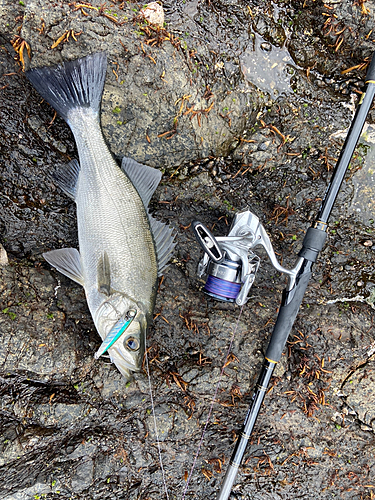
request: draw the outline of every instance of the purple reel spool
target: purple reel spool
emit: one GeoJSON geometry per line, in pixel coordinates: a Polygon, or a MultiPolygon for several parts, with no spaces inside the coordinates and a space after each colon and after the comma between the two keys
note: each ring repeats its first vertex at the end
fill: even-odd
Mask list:
{"type": "Polygon", "coordinates": [[[217,300],[234,303],[241,289],[242,284],[240,279],[241,273],[241,263],[224,258],[222,262],[218,263],[210,261],[207,271],[207,280],[204,288],[204,292],[217,300]]]}

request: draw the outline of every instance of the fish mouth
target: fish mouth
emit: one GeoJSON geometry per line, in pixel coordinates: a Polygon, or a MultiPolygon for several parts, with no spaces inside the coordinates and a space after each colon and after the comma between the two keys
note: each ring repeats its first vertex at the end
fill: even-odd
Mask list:
{"type": "Polygon", "coordinates": [[[138,363],[131,363],[124,358],[122,354],[118,348],[114,347],[109,350],[114,352],[109,352],[111,360],[119,371],[124,377],[128,381],[131,379],[134,372],[139,372],[142,366],[142,362],[138,363]]]}
{"type": "Polygon", "coordinates": [[[130,334],[124,339],[118,339],[121,341],[113,345],[109,350],[111,360],[120,370],[119,365],[123,369],[132,372],[139,372],[142,367],[145,349],[143,335],[137,336],[130,334]]]}
{"type": "Polygon", "coordinates": [[[145,338],[148,325],[147,316],[139,306],[129,302],[120,294],[112,294],[110,298],[103,303],[98,309],[95,314],[96,326],[103,342],[97,353],[98,357],[103,352],[107,351],[111,360],[119,370],[127,379],[131,377],[131,372],[139,372],[142,368],[145,349],[145,338]]]}
{"type": "Polygon", "coordinates": [[[116,367],[119,371],[121,375],[125,378],[126,381],[129,381],[132,377],[133,371],[128,369],[124,366],[123,366],[119,363],[117,363],[115,362],[116,367]]]}

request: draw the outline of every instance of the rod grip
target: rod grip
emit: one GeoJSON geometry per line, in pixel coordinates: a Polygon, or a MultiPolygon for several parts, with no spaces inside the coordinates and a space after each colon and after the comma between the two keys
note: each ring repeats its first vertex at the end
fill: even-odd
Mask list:
{"type": "Polygon", "coordinates": [[[296,317],[300,306],[312,272],[304,272],[292,290],[285,292],[284,289],[282,304],[279,311],[274,329],[265,355],[266,359],[277,363],[280,360],[283,350],[296,317]]]}
{"type": "Polygon", "coordinates": [[[365,81],[366,83],[370,81],[372,81],[372,83],[375,83],[375,52],[372,56],[372,58],[368,68],[365,81]]]}
{"type": "Polygon", "coordinates": [[[307,231],[304,238],[302,248],[298,255],[314,263],[319,253],[323,248],[327,237],[327,233],[323,230],[312,227],[309,227],[307,231]]]}

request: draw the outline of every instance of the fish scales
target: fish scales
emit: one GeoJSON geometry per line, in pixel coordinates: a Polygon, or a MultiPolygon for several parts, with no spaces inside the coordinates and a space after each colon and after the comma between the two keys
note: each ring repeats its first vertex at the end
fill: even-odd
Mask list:
{"type": "Polygon", "coordinates": [[[137,191],[127,177],[120,169],[106,148],[97,120],[90,111],[85,110],[78,115],[74,115],[69,121],[75,136],[81,164],[76,196],[79,243],[85,281],[88,289],[94,289],[97,282],[97,266],[105,250],[108,254],[111,270],[111,288],[118,291],[125,288],[131,298],[151,305],[157,277],[157,265],[154,244],[146,211],[137,191]]]}

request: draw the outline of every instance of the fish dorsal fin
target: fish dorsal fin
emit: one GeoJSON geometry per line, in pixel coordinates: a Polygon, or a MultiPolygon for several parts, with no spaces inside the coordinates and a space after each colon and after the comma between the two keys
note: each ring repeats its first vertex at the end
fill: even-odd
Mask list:
{"type": "Polygon", "coordinates": [[[121,167],[123,171],[129,178],[138,192],[146,208],[147,208],[152,196],[161,180],[162,174],[159,170],[139,163],[132,159],[124,157],[122,161],[121,167]]]}
{"type": "Polygon", "coordinates": [[[52,175],[52,177],[58,186],[69,196],[75,201],[76,195],[76,189],[79,175],[80,171],[80,166],[78,161],[74,159],[68,163],[68,164],[54,172],[52,175]]]}
{"type": "Polygon", "coordinates": [[[153,235],[156,250],[158,267],[158,276],[162,275],[173,252],[174,248],[176,244],[174,240],[175,236],[173,233],[173,229],[164,223],[159,221],[155,219],[148,213],[152,233],[153,235]]]}
{"type": "Polygon", "coordinates": [[[61,273],[83,286],[84,286],[84,280],[82,270],[81,262],[81,258],[79,253],[77,249],[71,248],[65,248],[63,249],[54,250],[44,253],[43,252],[43,256],[48,263],[54,267],[61,273]]]}
{"type": "MultiPolygon", "coordinates": [[[[160,171],[151,167],[139,163],[132,159],[124,157],[122,161],[122,169],[129,178],[138,192],[143,202],[146,210],[152,197],[161,179],[162,175],[160,171]]],[[[161,276],[172,254],[175,244],[174,240],[173,229],[161,222],[155,219],[149,214],[147,210],[156,250],[158,265],[158,275],[161,276]]]]}
{"type": "Polygon", "coordinates": [[[98,291],[107,295],[110,295],[110,265],[108,256],[107,252],[104,252],[101,257],[98,263],[97,275],[98,287],[98,291]]]}

